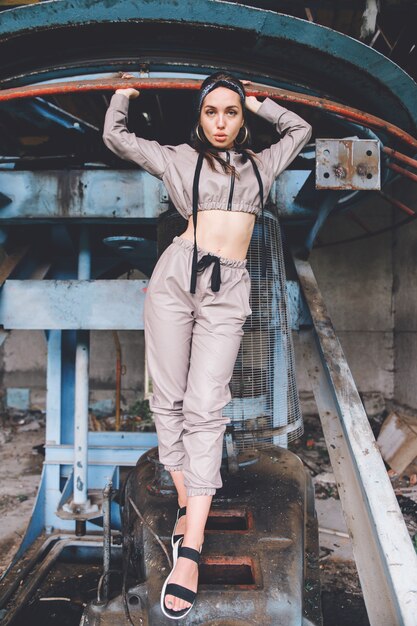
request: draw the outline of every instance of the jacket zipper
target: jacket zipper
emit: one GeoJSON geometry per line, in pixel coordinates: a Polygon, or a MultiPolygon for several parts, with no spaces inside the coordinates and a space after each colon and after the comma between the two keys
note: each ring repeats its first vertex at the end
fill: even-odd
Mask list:
{"type": "MultiPolygon", "coordinates": [[[[229,197],[228,201],[227,210],[231,210],[232,199],[233,195],[235,176],[235,171],[233,170],[231,177],[231,183],[229,197]]],[[[227,153],[227,163],[230,164],[230,154],[227,150],[226,155],[227,153]]]]}

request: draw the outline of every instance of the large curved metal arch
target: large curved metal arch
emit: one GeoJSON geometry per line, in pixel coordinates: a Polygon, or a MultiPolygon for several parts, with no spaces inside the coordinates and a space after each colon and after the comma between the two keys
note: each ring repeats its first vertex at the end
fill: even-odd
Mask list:
{"type": "Polygon", "coordinates": [[[86,66],[86,56],[96,68],[122,66],[129,58],[147,62],[153,69],[192,68],[199,72],[216,67],[237,68],[250,79],[262,79],[274,85],[283,87],[296,84],[308,93],[331,97],[385,118],[411,133],[417,131],[417,86],[410,76],[389,59],[357,40],[306,20],[243,5],[216,0],[180,1],[170,0],[100,0],[51,0],[46,2],[3,11],[0,26],[0,63],[0,79],[2,87],[22,84],[22,73],[26,84],[40,78],[35,74],[46,70],[55,62],[44,58],[48,51],[54,50],[56,72],[62,71],[66,59],[71,61],[71,53],[86,66]],[[35,51],[32,56],[22,55],[23,45],[35,51]]]}

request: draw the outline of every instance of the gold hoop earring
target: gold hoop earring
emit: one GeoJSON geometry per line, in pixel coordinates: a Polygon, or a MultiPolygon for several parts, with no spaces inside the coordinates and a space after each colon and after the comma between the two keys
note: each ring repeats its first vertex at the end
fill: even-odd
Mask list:
{"type": "MultiPolygon", "coordinates": [[[[243,140],[239,142],[235,139],[235,143],[240,146],[246,142],[248,138],[248,133],[249,135],[246,125],[240,128],[244,128],[245,132],[245,136],[243,140]]],[[[239,132],[238,135],[240,132],[239,130],[239,132]]]]}
{"type": "Polygon", "coordinates": [[[204,143],[204,139],[201,138],[199,133],[199,129],[200,127],[198,123],[195,130],[195,132],[198,138],[201,143],[204,143]]]}

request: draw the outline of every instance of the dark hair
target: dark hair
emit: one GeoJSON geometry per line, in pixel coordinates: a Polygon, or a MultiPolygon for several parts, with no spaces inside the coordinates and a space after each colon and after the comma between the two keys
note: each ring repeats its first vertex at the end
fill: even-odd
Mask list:
{"type": "MultiPolygon", "coordinates": [[[[199,119],[201,107],[201,94],[209,86],[218,82],[220,87],[224,85],[223,81],[236,86],[236,92],[245,94],[244,86],[239,79],[227,72],[219,71],[206,77],[202,83],[198,95],[197,118],[191,132],[191,143],[193,148],[199,153],[203,153],[211,169],[215,172],[215,161],[219,162],[224,172],[232,172],[236,169],[218,154],[218,149],[207,140],[204,140],[204,134],[200,126],[199,133],[203,135],[203,141],[196,135],[196,128],[199,124],[199,119]]],[[[242,103],[242,108],[244,123],[247,129],[247,136],[244,143],[236,147],[237,151],[242,154],[243,160],[247,161],[246,150],[251,144],[251,138],[249,129],[246,123],[246,108],[244,103],[242,103]]],[[[256,156],[252,149],[250,154],[256,156]]],[[[235,176],[240,177],[237,171],[235,176]]]]}

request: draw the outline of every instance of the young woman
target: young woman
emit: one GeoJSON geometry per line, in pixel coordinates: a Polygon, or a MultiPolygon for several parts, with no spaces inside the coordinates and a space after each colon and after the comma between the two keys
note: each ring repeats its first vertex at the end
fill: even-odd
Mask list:
{"type": "MultiPolygon", "coordinates": [[[[178,513],[172,536],[174,566],[162,589],[161,608],[164,614],[174,619],[183,618],[192,608],[198,585],[198,563],[204,539],[204,530],[213,496],[222,485],[220,473],[224,432],[229,419],[222,416],[222,410],[231,398],[229,384],[243,333],[242,327],[250,312],[250,279],[246,266],[246,257],[256,217],[260,212],[276,177],[290,164],[311,136],[312,128],[304,119],[269,98],[259,101],[255,96],[246,97],[243,83],[231,74],[218,72],[204,79],[199,92],[197,119],[191,144],[165,145],[139,137],[127,130],[129,99],[138,97],[140,92],[134,88],[118,89],[112,97],[105,119],[103,138],[105,145],[122,158],[134,162],[164,182],[173,203],[188,223],[186,230],[174,239],[159,258],[148,285],[144,308],[146,357],[154,388],[150,406],[154,415],[158,439],[159,460],[171,474],[178,493],[178,513]],[[249,134],[246,124],[247,109],[271,122],[282,136],[280,141],[256,154],[249,147],[249,134]]],[[[265,238],[262,218],[263,269],[265,273],[265,238]]]]}

